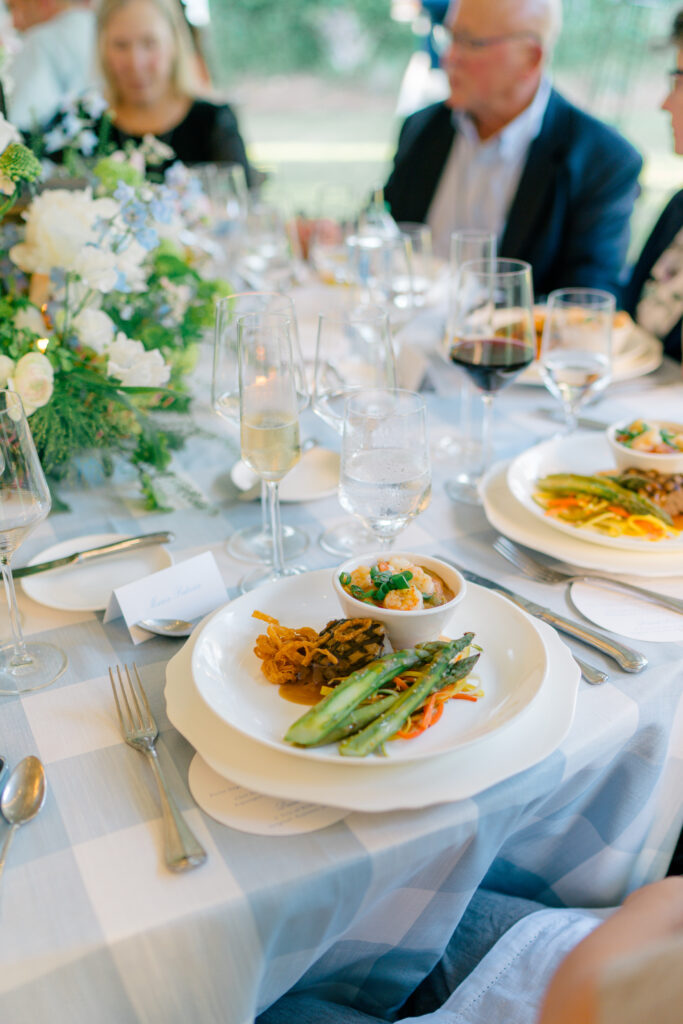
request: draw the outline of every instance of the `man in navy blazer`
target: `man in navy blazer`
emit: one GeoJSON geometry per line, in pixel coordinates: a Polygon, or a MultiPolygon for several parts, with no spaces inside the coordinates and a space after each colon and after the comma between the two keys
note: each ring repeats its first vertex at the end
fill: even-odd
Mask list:
{"type": "Polygon", "coordinates": [[[455,0],[446,19],[451,42],[443,61],[451,89],[448,101],[428,107],[407,118],[401,131],[392,172],[384,192],[395,220],[431,223],[435,236],[441,233],[441,252],[452,230],[477,227],[495,232],[501,256],[526,260],[532,263],[536,295],[544,295],[556,288],[574,286],[603,288],[618,294],[629,238],[629,226],[642,161],[639,153],[614,130],[569,103],[551,86],[543,73],[561,22],[561,0],[455,0]]]}

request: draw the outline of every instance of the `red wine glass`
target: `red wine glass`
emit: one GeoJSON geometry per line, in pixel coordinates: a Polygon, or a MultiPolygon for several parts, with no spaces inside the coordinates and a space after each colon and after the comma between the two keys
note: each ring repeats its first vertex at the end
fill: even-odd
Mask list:
{"type": "MultiPolygon", "coordinates": [[[[453,331],[450,342],[449,359],[464,372],[480,394],[482,401],[479,478],[484,475],[491,462],[491,427],[493,398],[500,390],[512,383],[535,358],[536,346],[533,312],[533,291],[531,266],[522,260],[499,259],[467,261],[462,267],[453,318],[453,331]]],[[[454,500],[479,501],[476,485],[463,486],[460,481],[451,481],[445,487],[454,500]]]]}

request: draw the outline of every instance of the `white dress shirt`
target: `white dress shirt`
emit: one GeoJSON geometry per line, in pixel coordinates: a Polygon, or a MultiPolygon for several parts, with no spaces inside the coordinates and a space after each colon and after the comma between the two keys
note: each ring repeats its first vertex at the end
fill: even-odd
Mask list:
{"type": "Polygon", "coordinates": [[[531,103],[518,116],[492,137],[484,141],[480,140],[474,122],[468,114],[457,110],[453,114],[456,135],[428,212],[427,222],[432,231],[434,250],[437,256],[448,259],[451,233],[456,230],[475,229],[492,231],[500,241],[504,231],[509,209],[518,187],[530,145],[540,132],[551,90],[550,81],[544,76],[531,103]]]}
{"type": "Polygon", "coordinates": [[[54,116],[63,100],[85,91],[94,81],[92,70],[95,42],[95,15],[93,10],[83,7],[71,7],[47,21],[34,26],[20,34],[22,48],[12,60],[11,73],[14,83],[8,104],[8,120],[24,131],[43,126],[54,116]]]}

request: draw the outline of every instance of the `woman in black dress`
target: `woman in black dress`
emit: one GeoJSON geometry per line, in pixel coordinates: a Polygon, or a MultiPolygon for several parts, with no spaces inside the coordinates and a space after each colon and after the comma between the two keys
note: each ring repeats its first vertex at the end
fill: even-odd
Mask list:
{"type": "MultiPolygon", "coordinates": [[[[675,194],[659,218],[635,266],[624,296],[624,308],[647,330],[661,338],[667,355],[681,361],[681,342],[683,327],[683,189],[675,194]]],[[[671,88],[662,106],[671,116],[675,152],[683,156],[683,9],[675,18],[671,40],[677,48],[677,62],[671,73],[671,88]]]]}
{"type": "Polygon", "coordinates": [[[248,181],[252,175],[235,115],[227,104],[218,105],[199,98],[196,94],[191,37],[177,0],[102,0],[98,10],[98,54],[113,118],[110,138],[118,146],[123,146],[129,139],[139,143],[145,135],[153,135],[173,149],[174,158],[186,163],[222,162],[239,163],[244,167],[248,181]]]}

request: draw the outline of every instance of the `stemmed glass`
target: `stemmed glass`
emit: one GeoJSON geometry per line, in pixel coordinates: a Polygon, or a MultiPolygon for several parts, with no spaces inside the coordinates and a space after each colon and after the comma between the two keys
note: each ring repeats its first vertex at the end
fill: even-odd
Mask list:
{"type": "Polygon", "coordinates": [[[612,335],[615,306],[615,297],[607,292],[595,289],[570,288],[550,292],[542,339],[540,364],[543,381],[548,390],[562,402],[566,433],[576,429],[577,413],[580,406],[606,388],[611,377],[612,335]]]}
{"type": "Polygon", "coordinates": [[[264,582],[270,582],[303,571],[293,567],[285,568],[283,555],[279,497],[279,482],[298,461],[300,456],[299,411],[295,363],[292,350],[291,320],[286,315],[267,313],[247,313],[238,319],[239,398],[241,451],[243,460],[266,483],[273,545],[272,569],[258,570],[243,579],[240,585],[243,591],[250,590],[264,582]]]}
{"type": "Polygon", "coordinates": [[[10,563],[12,555],[28,533],[47,517],[51,506],[50,493],[40,464],[20,398],[16,393],[0,389],[0,563],[6,592],[13,642],[0,646],[0,694],[12,694],[40,689],[55,681],[65,669],[67,660],[63,651],[49,643],[24,640],[20,624],[10,563]]]}
{"type": "MultiPolygon", "coordinates": [[[[491,462],[491,418],[494,395],[513,381],[534,360],[536,347],[533,311],[533,291],[531,266],[522,260],[498,259],[466,262],[461,269],[449,348],[449,359],[466,374],[480,393],[482,402],[480,449],[481,454],[480,475],[484,474],[491,462]]],[[[446,491],[453,499],[478,503],[479,498],[475,480],[470,483],[455,480],[447,482],[446,491]]]]}
{"type": "MultiPolygon", "coordinates": [[[[480,260],[492,261],[496,255],[496,236],[491,232],[473,229],[464,229],[451,232],[447,300],[447,317],[445,329],[443,355],[450,364],[450,343],[455,331],[454,321],[460,284],[460,270],[467,261],[480,260]]],[[[473,486],[468,463],[472,456],[470,437],[472,426],[471,391],[467,382],[458,374],[458,389],[455,396],[458,424],[456,431],[442,432],[434,441],[432,450],[434,458],[458,459],[457,480],[467,487],[473,486]]],[[[449,392],[453,390],[452,374],[443,375],[445,387],[449,392]]]]}
{"type": "MultiPolygon", "coordinates": [[[[398,380],[387,312],[377,307],[366,306],[319,316],[312,399],[312,410],[341,436],[343,426],[345,399],[355,390],[371,388],[395,388],[398,380]]],[[[346,520],[326,531],[320,538],[320,545],[329,552],[347,556],[372,544],[374,538],[356,521],[346,520]]]]}
{"type": "Polygon", "coordinates": [[[360,391],[350,395],[346,400],[342,439],[339,499],[343,508],[357,517],[371,530],[382,547],[389,548],[398,534],[428,506],[431,494],[431,475],[425,403],[419,394],[399,389],[360,391]]]}
{"type": "Polygon", "coordinates": [[[413,276],[408,239],[399,233],[391,236],[359,233],[348,237],[346,242],[348,261],[349,282],[356,288],[360,305],[368,304],[405,311],[412,309],[414,304],[413,285],[413,276]]]}
{"type": "MultiPolygon", "coordinates": [[[[239,428],[238,318],[246,313],[267,312],[284,315],[290,318],[298,404],[300,411],[308,404],[308,390],[304,364],[300,348],[294,303],[291,298],[276,292],[244,292],[231,295],[217,302],[212,383],[212,406],[219,415],[235,428],[239,428]]],[[[273,547],[267,504],[265,483],[261,495],[261,522],[257,525],[244,528],[233,533],[227,545],[228,551],[234,558],[244,561],[271,562],[273,547]]],[[[305,532],[288,525],[283,525],[282,530],[284,556],[288,560],[298,557],[308,547],[309,539],[305,532]]]]}

